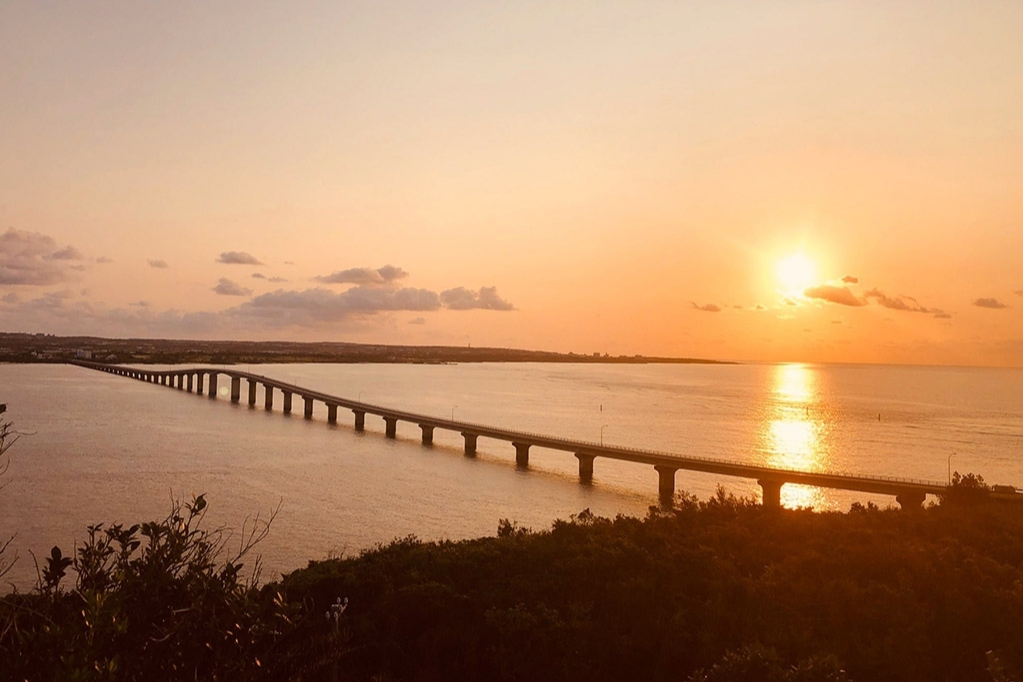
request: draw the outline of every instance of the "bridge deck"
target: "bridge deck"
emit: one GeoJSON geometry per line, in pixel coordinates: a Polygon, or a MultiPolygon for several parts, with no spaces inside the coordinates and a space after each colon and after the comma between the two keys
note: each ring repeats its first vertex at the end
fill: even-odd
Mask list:
{"type": "Polygon", "coordinates": [[[75,365],[107,371],[130,372],[162,376],[197,374],[221,374],[260,383],[281,391],[346,409],[428,427],[438,428],[520,444],[571,452],[595,458],[600,457],[646,464],[666,469],[681,469],[779,483],[799,484],[897,496],[906,493],[935,494],[943,493],[947,485],[940,482],[903,478],[844,473],[817,472],[773,467],[712,458],[683,455],[676,453],[604,444],[522,431],[410,412],[329,394],[246,371],[230,368],[199,367],[168,370],[153,370],[117,365],[76,361],[75,365]]]}

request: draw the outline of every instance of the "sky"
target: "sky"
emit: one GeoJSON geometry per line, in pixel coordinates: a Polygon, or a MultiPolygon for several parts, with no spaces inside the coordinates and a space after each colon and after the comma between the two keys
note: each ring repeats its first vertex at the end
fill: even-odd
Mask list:
{"type": "Polygon", "coordinates": [[[464,345],[753,361],[898,363],[1023,366],[1023,4],[1016,2],[844,2],[510,1],[74,2],[2,0],[0,18],[0,330],[106,336],[464,345]]]}

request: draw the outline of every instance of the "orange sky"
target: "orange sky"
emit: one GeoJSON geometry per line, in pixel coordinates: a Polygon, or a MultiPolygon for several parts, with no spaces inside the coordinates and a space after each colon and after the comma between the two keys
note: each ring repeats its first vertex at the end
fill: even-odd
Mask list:
{"type": "Polygon", "coordinates": [[[767,360],[1023,365],[1023,5],[1017,2],[453,2],[44,2],[7,0],[0,13],[0,330],[150,336],[492,345],[571,351],[767,360]],[[802,252],[814,276],[794,289],[779,277],[778,262],[802,252]]]}

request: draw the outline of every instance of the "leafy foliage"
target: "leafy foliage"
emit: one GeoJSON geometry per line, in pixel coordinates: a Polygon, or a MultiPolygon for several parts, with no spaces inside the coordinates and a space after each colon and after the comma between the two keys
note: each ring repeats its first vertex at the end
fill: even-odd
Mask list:
{"type": "Polygon", "coordinates": [[[345,560],[315,562],[283,579],[287,592],[325,607],[337,594],[347,594],[358,607],[349,614],[352,650],[344,665],[350,679],[417,680],[617,680],[839,682],[846,680],[958,680],[1021,679],[1023,657],[1023,510],[1016,505],[936,506],[913,513],[860,505],[856,514],[818,513],[807,510],[769,510],[722,492],[707,502],[681,496],[674,511],[652,510],[647,519],[601,518],[586,511],[543,532],[528,532],[502,521],[498,537],[461,542],[424,543],[410,537],[345,560]]]}
{"type": "Polygon", "coordinates": [[[201,527],[207,501],[201,495],[185,505],[175,503],[164,521],[125,526],[89,526],[87,541],[70,557],[55,546],[44,562],[36,590],[27,595],[12,594],[0,601],[0,679],[34,680],[299,679],[303,671],[323,665],[334,642],[320,638],[320,650],[299,634],[306,610],[285,600],[283,593],[272,588],[261,590],[241,578],[242,559],[265,534],[271,522],[256,523],[237,553],[221,562],[225,542],[219,530],[209,531],[201,527]],[[73,588],[64,588],[69,569],[75,576],[73,588]]]}

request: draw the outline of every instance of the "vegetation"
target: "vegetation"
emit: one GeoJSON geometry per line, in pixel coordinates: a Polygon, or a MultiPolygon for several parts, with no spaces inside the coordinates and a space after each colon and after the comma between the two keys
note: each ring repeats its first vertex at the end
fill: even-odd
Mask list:
{"type": "MultiPolygon", "coordinates": [[[[1023,508],[991,499],[959,505],[954,490],[940,504],[913,513],[856,504],[847,514],[771,509],[721,493],[705,502],[681,495],[673,510],[652,509],[647,519],[597,517],[586,511],[537,533],[502,520],[496,537],[459,542],[427,543],[408,537],[352,557],[316,562],[262,588],[240,578],[240,559],[265,530],[249,535],[240,552],[223,561],[221,535],[201,529],[205,499],[177,507],[160,523],[90,528],[87,542],[70,557],[55,548],[44,562],[36,590],[0,599],[0,680],[328,679],[332,663],[339,662],[341,680],[671,680],[675,682],[844,682],[848,680],[1023,680],[1023,508]],[[62,587],[73,571],[74,587],[62,587]]],[[[977,478],[960,477],[958,486],[977,487],[977,478]]]]}

